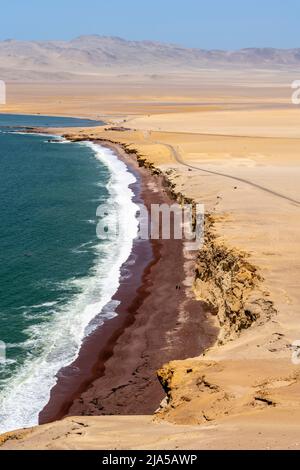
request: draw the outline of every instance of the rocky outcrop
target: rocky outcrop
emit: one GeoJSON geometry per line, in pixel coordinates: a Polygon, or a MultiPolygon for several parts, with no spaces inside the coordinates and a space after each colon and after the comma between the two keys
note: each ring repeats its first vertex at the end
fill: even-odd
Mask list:
{"type": "Polygon", "coordinates": [[[164,419],[179,424],[203,424],[233,416],[265,412],[274,409],[280,410],[289,409],[300,410],[299,390],[300,386],[300,374],[298,368],[291,368],[284,360],[274,362],[273,360],[262,362],[255,360],[247,362],[247,373],[245,374],[245,360],[211,361],[201,358],[196,358],[183,361],[174,361],[167,364],[158,371],[158,377],[166,393],[166,397],[156,414],[157,418],[164,419]],[[286,370],[285,375],[282,370],[286,370]]]}
{"type": "Polygon", "coordinates": [[[205,222],[205,242],[198,255],[196,267],[196,274],[194,286],[194,290],[197,298],[203,300],[209,304],[212,310],[217,316],[220,327],[219,343],[233,338],[243,330],[248,328],[259,319],[267,320],[277,313],[272,301],[268,299],[268,293],[263,290],[262,285],[263,279],[258,270],[249,260],[249,256],[245,253],[226,246],[220,241],[214,231],[214,218],[207,214],[205,222]]]}

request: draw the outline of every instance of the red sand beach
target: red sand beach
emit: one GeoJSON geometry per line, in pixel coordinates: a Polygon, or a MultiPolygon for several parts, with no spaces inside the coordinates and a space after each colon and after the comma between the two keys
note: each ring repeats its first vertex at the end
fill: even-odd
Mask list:
{"type": "MultiPolygon", "coordinates": [[[[73,364],[59,371],[57,385],[52,389],[50,401],[40,414],[40,424],[50,422],[68,415],[151,414],[158,408],[164,396],[164,392],[156,377],[156,370],[170,360],[187,358],[199,355],[216,340],[217,332],[210,322],[204,305],[194,300],[191,296],[190,290],[184,286],[186,275],[184,265],[183,240],[137,240],[129,259],[122,268],[122,280],[118,291],[113,299],[120,302],[116,311],[118,315],[113,320],[108,320],[85,339],[78,357],[73,364]]],[[[161,177],[152,175],[144,168],[139,168],[135,158],[129,157],[121,148],[108,144],[137,176],[137,182],[133,186],[136,203],[142,202],[149,208],[151,203],[170,203],[171,199],[161,177]]]]}

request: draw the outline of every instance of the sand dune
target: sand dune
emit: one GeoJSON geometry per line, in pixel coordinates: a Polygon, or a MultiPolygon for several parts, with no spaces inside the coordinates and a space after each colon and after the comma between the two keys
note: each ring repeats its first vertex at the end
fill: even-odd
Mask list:
{"type": "Polygon", "coordinates": [[[188,449],[193,450],[232,449],[241,450],[246,449],[259,450],[282,449],[299,450],[300,443],[299,434],[299,414],[272,413],[262,412],[259,418],[255,415],[218,424],[214,423],[202,426],[186,426],[155,422],[148,416],[138,416],[75,417],[29,430],[8,434],[0,437],[1,450],[99,450],[104,449],[119,450],[158,449],[165,450],[188,449]]]}

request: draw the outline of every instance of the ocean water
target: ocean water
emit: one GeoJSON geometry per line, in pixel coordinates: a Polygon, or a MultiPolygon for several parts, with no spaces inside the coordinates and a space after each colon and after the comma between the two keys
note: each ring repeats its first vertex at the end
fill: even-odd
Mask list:
{"type": "MultiPolygon", "coordinates": [[[[9,132],[6,126],[14,126],[13,118],[9,117],[10,125],[2,116],[0,131],[0,211],[1,219],[0,242],[0,340],[6,344],[7,361],[0,365],[0,432],[38,424],[38,412],[46,405],[50,396],[50,390],[56,381],[55,375],[61,367],[68,365],[76,358],[83,339],[93,328],[116,314],[111,299],[118,289],[121,267],[131,252],[133,240],[137,233],[136,206],[132,201],[133,193],[129,186],[135,182],[135,178],[110,150],[91,143],[48,142],[48,136],[9,132]],[[99,239],[96,234],[97,218],[97,207],[107,203],[106,212],[111,223],[118,226],[118,236],[113,239],[99,239]]],[[[15,126],[21,126],[16,118],[15,126]]]]}
{"type": "Polygon", "coordinates": [[[103,121],[95,121],[88,119],[81,119],[65,117],[42,116],[36,115],[19,115],[1,114],[0,112],[0,127],[5,128],[12,126],[13,127],[53,127],[90,127],[103,124],[103,121]]]}

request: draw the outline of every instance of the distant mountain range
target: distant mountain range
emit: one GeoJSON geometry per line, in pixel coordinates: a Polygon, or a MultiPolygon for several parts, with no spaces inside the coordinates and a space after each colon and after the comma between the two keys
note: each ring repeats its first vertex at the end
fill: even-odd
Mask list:
{"type": "Polygon", "coordinates": [[[107,37],[95,35],[81,36],[70,41],[26,41],[8,40],[0,41],[0,79],[12,80],[25,79],[73,79],[77,77],[112,72],[124,73],[134,71],[147,72],[189,70],[195,70],[205,68],[234,67],[269,68],[296,67],[300,66],[300,49],[249,48],[236,51],[207,50],[192,48],[185,48],[177,45],[148,41],[130,41],[115,37],[107,37]]]}

